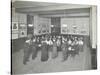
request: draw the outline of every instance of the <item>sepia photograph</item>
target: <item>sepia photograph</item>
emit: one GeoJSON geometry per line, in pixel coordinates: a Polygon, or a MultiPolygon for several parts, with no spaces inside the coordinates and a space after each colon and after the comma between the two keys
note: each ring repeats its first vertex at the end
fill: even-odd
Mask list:
{"type": "Polygon", "coordinates": [[[64,3],[42,2],[30,1],[11,0],[11,61],[11,73],[12,75],[19,74],[29,74],[42,73],[61,72],[78,71],[93,70],[97,70],[97,7],[98,6],[94,5],[74,4],[64,3]]]}

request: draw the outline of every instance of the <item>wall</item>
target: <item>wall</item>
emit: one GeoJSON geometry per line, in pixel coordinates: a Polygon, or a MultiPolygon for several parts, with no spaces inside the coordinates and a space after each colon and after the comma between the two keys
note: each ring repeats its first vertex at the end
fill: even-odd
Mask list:
{"type": "Polygon", "coordinates": [[[15,8],[13,8],[12,11],[12,39],[16,39],[24,37],[28,36],[27,35],[27,19],[26,14],[19,13],[15,12],[15,8]],[[16,24],[16,28],[14,30],[13,28],[14,24],[16,24]]]}
{"type": "Polygon", "coordinates": [[[61,18],[59,17],[51,17],[51,26],[52,24],[51,30],[51,34],[60,34],[61,33],[60,29],[61,29],[60,25],[61,27],[61,18]]]}
{"type": "Polygon", "coordinates": [[[89,35],[89,17],[73,17],[69,18],[61,18],[61,33],[64,34],[71,34],[84,35],[89,35]]]}
{"type": "Polygon", "coordinates": [[[51,33],[51,28],[50,27],[51,23],[51,19],[50,18],[46,18],[40,17],[37,15],[35,15],[34,18],[34,33],[35,35],[39,35],[49,33],[51,33]],[[45,31],[46,31],[46,32],[45,33],[45,31]],[[47,31],[48,31],[48,32],[47,33],[47,31]]]}

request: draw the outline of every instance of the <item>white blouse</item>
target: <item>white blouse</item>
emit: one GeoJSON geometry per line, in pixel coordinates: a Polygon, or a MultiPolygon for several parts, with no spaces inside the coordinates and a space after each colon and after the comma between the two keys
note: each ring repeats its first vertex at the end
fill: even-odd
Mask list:
{"type": "Polygon", "coordinates": [[[69,39],[68,44],[71,45],[72,41],[70,40],[69,39]]]}

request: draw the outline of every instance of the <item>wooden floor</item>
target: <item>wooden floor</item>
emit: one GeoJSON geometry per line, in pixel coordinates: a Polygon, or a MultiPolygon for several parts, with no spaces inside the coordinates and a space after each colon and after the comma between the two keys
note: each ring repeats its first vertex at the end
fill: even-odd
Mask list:
{"type": "Polygon", "coordinates": [[[27,74],[35,73],[39,73],[54,72],[61,72],[65,71],[63,72],[70,71],[75,71],[86,70],[90,70],[91,68],[91,55],[89,47],[85,44],[84,47],[84,51],[79,53],[80,54],[75,57],[76,58],[69,57],[68,60],[63,62],[62,59],[62,52],[59,52],[58,57],[56,59],[52,59],[51,57],[51,53],[49,51],[49,60],[46,62],[41,62],[40,58],[41,56],[41,51],[38,52],[38,55],[35,60],[32,60],[30,57],[30,61],[26,64],[28,65],[24,65],[23,62],[23,57],[24,53],[23,55],[23,50],[19,50],[19,51],[12,54],[12,72],[15,74],[25,74],[29,73],[27,74]]]}

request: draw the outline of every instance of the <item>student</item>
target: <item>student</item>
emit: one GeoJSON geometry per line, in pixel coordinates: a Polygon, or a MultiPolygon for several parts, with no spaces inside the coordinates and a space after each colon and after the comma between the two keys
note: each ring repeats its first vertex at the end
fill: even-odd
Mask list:
{"type": "Polygon", "coordinates": [[[42,38],[42,45],[41,49],[42,47],[41,52],[41,61],[43,61],[43,62],[48,60],[48,53],[47,44],[47,40],[46,36],[43,40],[42,38]]]}
{"type": "Polygon", "coordinates": [[[72,43],[71,39],[68,40],[68,45],[71,45],[72,43]]]}
{"type": "Polygon", "coordinates": [[[57,39],[53,38],[53,43],[52,54],[52,58],[56,58],[58,56],[57,45],[56,40],[57,39]]]}
{"type": "Polygon", "coordinates": [[[60,51],[61,49],[61,39],[59,35],[56,42],[57,42],[57,50],[60,51]]]}
{"type": "Polygon", "coordinates": [[[67,60],[68,56],[68,51],[67,46],[68,48],[67,41],[63,36],[62,38],[62,45],[61,46],[63,59],[61,60],[63,61],[67,60]]]}
{"type": "Polygon", "coordinates": [[[69,37],[68,44],[68,54],[71,55],[72,49],[72,45],[71,47],[72,43],[72,42],[70,38],[69,37]]]}
{"type": "Polygon", "coordinates": [[[37,56],[37,48],[36,39],[37,38],[33,37],[32,48],[32,59],[35,59],[37,56]]]}
{"type": "Polygon", "coordinates": [[[79,42],[77,37],[75,37],[74,44],[75,42],[74,46],[75,50],[75,54],[79,55],[79,42]]]}
{"type": "Polygon", "coordinates": [[[83,51],[83,46],[84,42],[83,44],[83,38],[81,36],[79,39],[79,48],[82,53],[83,51]]]}
{"type": "Polygon", "coordinates": [[[76,37],[73,37],[73,41],[71,45],[72,47],[71,53],[72,52],[71,56],[74,58],[78,50],[77,51],[77,46],[76,42],[77,42],[75,38],[76,37]]]}
{"type": "Polygon", "coordinates": [[[23,60],[23,64],[27,64],[27,63],[29,60],[29,58],[32,52],[32,34],[28,34],[27,39],[25,42],[24,49],[24,55],[23,60]]]}
{"type": "Polygon", "coordinates": [[[51,40],[51,36],[48,41],[49,51],[52,51],[53,41],[51,40]]]}
{"type": "Polygon", "coordinates": [[[52,41],[53,39],[53,43],[56,39],[56,37],[54,35],[52,41]]]}

